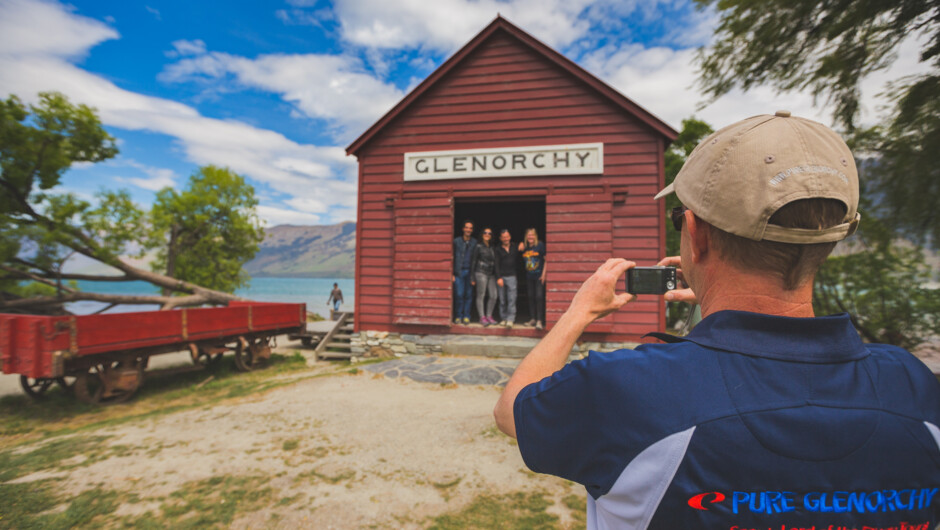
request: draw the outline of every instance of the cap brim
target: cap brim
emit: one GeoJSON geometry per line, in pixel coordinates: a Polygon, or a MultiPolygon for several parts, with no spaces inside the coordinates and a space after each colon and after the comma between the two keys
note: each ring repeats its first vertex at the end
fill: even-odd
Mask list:
{"type": "Polygon", "coordinates": [[[675,183],[673,182],[654,196],[654,200],[660,199],[670,194],[674,193],[675,189],[674,190],[675,183]]]}

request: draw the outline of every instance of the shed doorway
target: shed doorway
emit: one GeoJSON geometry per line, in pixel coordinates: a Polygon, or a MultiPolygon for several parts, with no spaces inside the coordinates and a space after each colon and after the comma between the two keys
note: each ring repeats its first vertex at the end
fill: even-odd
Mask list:
{"type": "MultiPolygon", "coordinates": [[[[546,208],[544,198],[482,198],[455,199],[453,229],[454,237],[462,236],[462,226],[467,219],[474,223],[474,237],[479,241],[484,228],[491,228],[494,234],[494,244],[499,244],[499,234],[504,229],[509,229],[514,246],[523,240],[527,228],[536,228],[540,241],[545,241],[548,246],[545,230],[546,224],[546,208]]],[[[531,320],[523,264],[520,258],[516,266],[516,276],[519,282],[515,323],[518,325],[531,320]]],[[[471,305],[471,321],[478,324],[480,316],[474,301],[471,305]]],[[[497,321],[502,320],[497,303],[494,317],[497,321]]]]}

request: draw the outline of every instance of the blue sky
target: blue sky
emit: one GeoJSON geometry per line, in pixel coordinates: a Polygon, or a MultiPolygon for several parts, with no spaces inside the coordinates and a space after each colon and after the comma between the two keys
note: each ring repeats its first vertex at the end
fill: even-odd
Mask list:
{"type": "MultiPolygon", "coordinates": [[[[814,107],[810,95],[778,94],[767,88],[731,94],[699,110],[702,98],[695,87],[694,50],[709,43],[717,20],[714,12],[697,10],[686,0],[453,0],[243,1],[80,1],[0,0],[0,98],[14,94],[31,103],[41,91],[58,90],[76,101],[96,107],[109,132],[118,139],[121,154],[109,162],[72,168],[65,176],[61,188],[88,198],[101,188],[126,188],[143,207],[151,205],[155,192],[165,186],[182,187],[193,170],[204,164],[226,165],[249,179],[260,199],[259,216],[269,224],[326,224],[355,219],[356,160],[345,155],[345,147],[499,14],[562,53],[678,129],[682,119],[694,114],[715,126],[782,108],[829,123],[828,109],[814,107]]],[[[866,81],[865,116],[874,116],[879,106],[877,95],[886,80],[917,70],[916,55],[904,47],[891,71],[866,81]]]]}

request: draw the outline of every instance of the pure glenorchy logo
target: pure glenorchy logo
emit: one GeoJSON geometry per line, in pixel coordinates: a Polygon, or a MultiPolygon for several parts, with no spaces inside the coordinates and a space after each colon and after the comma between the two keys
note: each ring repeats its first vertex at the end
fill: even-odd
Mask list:
{"type": "MultiPolygon", "coordinates": [[[[802,511],[816,513],[855,513],[859,514],[885,512],[921,510],[931,505],[940,488],[921,488],[917,489],[860,491],[837,491],[798,493],[789,491],[759,491],[753,492],[735,491],[730,494],[730,507],[733,514],[744,512],[770,514],[802,511]]],[[[715,491],[697,494],[688,500],[688,505],[695,509],[708,511],[714,505],[728,500],[729,496],[724,493],[715,491]]]]}

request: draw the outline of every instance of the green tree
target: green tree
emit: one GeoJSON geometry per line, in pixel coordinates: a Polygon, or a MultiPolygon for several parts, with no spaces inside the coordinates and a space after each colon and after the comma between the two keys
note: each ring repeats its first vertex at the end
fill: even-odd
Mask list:
{"type": "Polygon", "coordinates": [[[248,278],[242,269],[243,264],[255,255],[264,236],[263,228],[255,212],[257,204],[253,188],[239,175],[228,169],[210,165],[201,168],[191,175],[187,188],[179,192],[171,188],[165,188],[159,192],[151,212],[154,228],[166,238],[153,265],[155,271],[164,271],[169,276],[221,291],[230,292],[247,283],[248,278]]]}
{"type": "Polygon", "coordinates": [[[924,287],[931,279],[931,269],[925,264],[923,252],[919,247],[895,240],[892,233],[884,224],[873,218],[868,218],[860,228],[858,236],[827,259],[816,276],[814,287],[814,309],[818,315],[848,312],[854,326],[867,341],[893,344],[910,349],[933,336],[940,335],[940,290],[924,287]]]}
{"type": "MultiPolygon", "coordinates": [[[[672,183],[688,157],[701,140],[714,131],[708,123],[692,117],[682,120],[682,129],[676,139],[665,152],[665,182],[667,186],[672,183]]],[[[667,247],[666,251],[668,256],[679,255],[679,234],[674,230],[667,229],[667,247]]],[[[665,206],[665,214],[669,214],[672,208],[680,205],[680,201],[674,193],[666,197],[665,206]]]]}
{"type": "MultiPolygon", "coordinates": [[[[701,140],[713,132],[711,126],[703,121],[691,117],[682,121],[682,129],[676,139],[665,152],[665,182],[667,186],[672,183],[688,157],[701,140]]],[[[684,322],[688,317],[690,306],[683,303],[669,303],[667,307],[667,327],[674,327],[679,322],[684,322]]],[[[679,254],[680,234],[671,227],[671,223],[667,222],[666,237],[666,256],[674,256],[679,254]]],[[[680,205],[680,201],[674,193],[666,197],[664,215],[668,216],[672,208],[680,205]]]]}
{"type": "Polygon", "coordinates": [[[41,93],[36,105],[25,106],[15,95],[0,102],[0,312],[61,311],[62,304],[69,301],[94,300],[109,303],[161,304],[166,309],[183,305],[218,304],[238,298],[232,295],[131,266],[120,256],[143,252],[155,238],[149,217],[135,205],[125,191],[102,191],[90,202],[70,194],[54,192],[63,175],[75,162],[99,162],[114,157],[117,153],[113,138],[104,130],[94,110],[84,105],[74,105],[59,93],[41,93]],[[126,296],[79,292],[70,280],[126,281],[142,280],[188,296],[126,296]],[[62,273],[63,263],[77,253],[109,265],[122,273],[108,276],[69,274],[62,273]]]}
{"type": "Polygon", "coordinates": [[[940,149],[940,23],[938,0],[899,0],[888,2],[869,0],[696,0],[700,7],[716,6],[720,19],[713,45],[699,50],[700,84],[707,95],[715,99],[735,88],[748,89],[767,84],[782,91],[807,90],[833,108],[833,119],[851,136],[859,133],[866,138],[872,156],[880,160],[880,171],[869,176],[868,192],[880,199],[875,202],[886,226],[914,239],[940,241],[940,218],[936,206],[940,201],[940,167],[934,160],[940,149]],[[857,131],[862,81],[872,73],[886,69],[896,60],[899,46],[908,36],[923,36],[919,60],[928,66],[929,72],[892,81],[889,91],[894,107],[887,120],[869,131],[857,131]]]}

